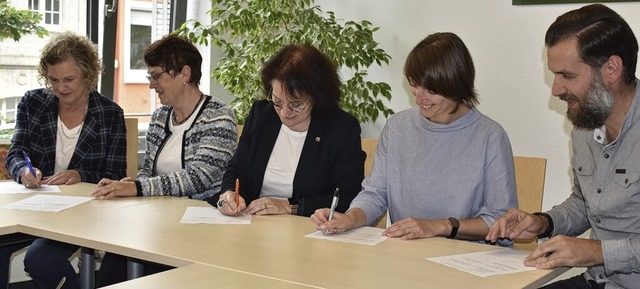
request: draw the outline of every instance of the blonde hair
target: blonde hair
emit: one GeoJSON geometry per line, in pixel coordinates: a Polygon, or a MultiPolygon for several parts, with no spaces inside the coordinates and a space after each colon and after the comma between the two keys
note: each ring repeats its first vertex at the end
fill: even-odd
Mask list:
{"type": "Polygon", "coordinates": [[[45,87],[51,89],[51,84],[47,76],[48,66],[57,64],[70,59],[73,59],[82,74],[87,91],[97,90],[98,81],[103,70],[103,66],[100,59],[97,46],[87,38],[76,34],[72,32],[64,32],[50,39],[50,42],[43,47],[38,67],[39,77],[40,81],[44,83],[45,87]]]}

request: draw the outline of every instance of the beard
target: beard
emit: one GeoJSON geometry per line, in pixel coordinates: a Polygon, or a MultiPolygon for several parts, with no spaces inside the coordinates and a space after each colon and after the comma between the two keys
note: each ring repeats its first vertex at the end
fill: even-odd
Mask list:
{"type": "Polygon", "coordinates": [[[582,97],[578,97],[570,93],[566,93],[560,96],[559,98],[564,101],[570,100],[575,101],[577,105],[576,108],[568,108],[566,113],[568,118],[575,127],[585,129],[595,129],[603,126],[605,121],[611,113],[613,106],[613,96],[609,90],[605,87],[601,77],[597,72],[595,75],[586,94],[582,97]]]}

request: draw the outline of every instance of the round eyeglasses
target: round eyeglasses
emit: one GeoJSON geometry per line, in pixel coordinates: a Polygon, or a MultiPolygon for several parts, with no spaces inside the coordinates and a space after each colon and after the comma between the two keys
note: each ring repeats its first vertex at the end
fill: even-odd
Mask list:
{"type": "Polygon", "coordinates": [[[269,102],[273,105],[276,110],[280,111],[286,106],[288,109],[295,113],[300,113],[305,110],[309,103],[309,101],[304,102],[300,101],[296,101],[289,103],[285,105],[282,101],[278,99],[274,100],[273,95],[272,89],[270,89],[269,94],[267,100],[269,102]]]}

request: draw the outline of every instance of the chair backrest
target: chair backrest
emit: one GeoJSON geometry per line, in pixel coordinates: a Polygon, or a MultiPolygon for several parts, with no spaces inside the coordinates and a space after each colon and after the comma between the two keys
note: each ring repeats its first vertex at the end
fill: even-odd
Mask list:
{"type": "Polygon", "coordinates": [[[237,125],[237,140],[239,140],[242,133],[242,132],[244,125],[237,125]]]}
{"type": "Polygon", "coordinates": [[[370,174],[373,164],[375,151],[377,147],[378,141],[377,139],[371,139],[365,138],[361,140],[362,146],[363,151],[366,153],[365,168],[365,176],[368,176],[370,174]]]}
{"type": "MultiPolygon", "coordinates": [[[[531,213],[541,211],[546,169],[546,159],[542,158],[515,156],[514,159],[515,173],[519,208],[524,211],[531,213]]],[[[514,242],[514,248],[532,251],[537,245],[537,239],[530,240],[525,240],[514,242]]]]}
{"type": "Polygon", "coordinates": [[[138,170],[138,119],[133,117],[125,117],[126,137],[127,146],[126,155],[126,160],[127,164],[126,173],[127,177],[136,178],[138,170]]]}
{"type": "MultiPolygon", "coordinates": [[[[363,150],[366,154],[365,165],[365,177],[369,175],[371,172],[374,160],[374,157],[378,142],[378,140],[376,139],[365,138],[361,140],[363,150]]],[[[384,213],[376,222],[374,225],[376,227],[383,228],[387,228],[387,213],[384,213]]]]}

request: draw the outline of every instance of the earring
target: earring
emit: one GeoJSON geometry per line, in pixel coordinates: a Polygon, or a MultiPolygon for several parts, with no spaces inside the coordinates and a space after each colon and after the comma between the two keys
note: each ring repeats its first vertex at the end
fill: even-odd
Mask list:
{"type": "Polygon", "coordinates": [[[183,86],[186,85],[186,82],[183,82],[183,86]]]}

